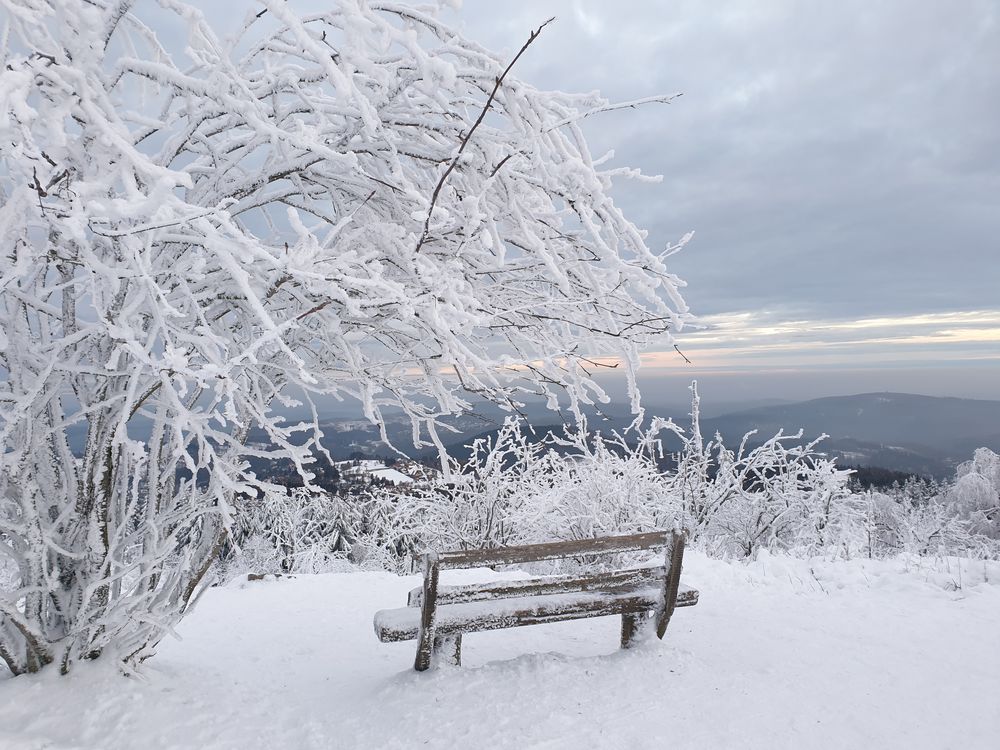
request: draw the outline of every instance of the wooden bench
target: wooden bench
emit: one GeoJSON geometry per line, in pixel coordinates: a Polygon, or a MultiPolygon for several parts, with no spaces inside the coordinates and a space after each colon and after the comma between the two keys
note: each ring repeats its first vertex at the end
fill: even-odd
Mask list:
{"type": "Polygon", "coordinates": [[[466,633],[599,616],[622,615],[621,648],[630,648],[644,622],[655,620],[657,637],[662,638],[675,607],[696,605],[699,592],[679,583],[686,536],[675,531],[557,542],[504,548],[431,553],[424,556],[424,584],[410,592],[407,607],[376,612],[373,625],[380,642],[418,640],[415,670],[424,671],[443,654],[448,663],[460,664],[462,635],[466,633]],[[548,576],[461,586],[438,586],[440,570],[496,566],[607,554],[661,549],[665,549],[664,564],[583,575],[548,576]]]}

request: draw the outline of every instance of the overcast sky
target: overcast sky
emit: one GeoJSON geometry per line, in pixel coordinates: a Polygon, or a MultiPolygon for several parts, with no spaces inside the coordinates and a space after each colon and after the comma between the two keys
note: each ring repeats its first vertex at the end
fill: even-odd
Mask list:
{"type": "MultiPolygon", "coordinates": [[[[666,401],[693,375],[711,381],[719,395],[799,397],[866,390],[903,390],[1000,399],[1000,4],[997,0],[785,2],[711,2],[660,0],[552,0],[518,1],[468,0],[452,17],[473,38],[498,52],[514,53],[540,21],[557,16],[517,66],[517,75],[543,89],[598,90],[615,101],[682,91],[675,103],[603,115],[586,123],[595,154],[614,147],[617,161],[665,176],[662,184],[623,184],[618,199],[635,221],[648,229],[654,249],[694,229],[695,237],[672,267],[689,283],[686,299],[708,328],[681,336],[680,345],[695,364],[686,366],[673,352],[647,354],[646,382],[663,385],[666,401]]],[[[242,0],[199,0],[211,13],[232,12],[242,0]]],[[[290,0],[302,10],[324,7],[324,0],[290,0]]]]}
{"type": "Polygon", "coordinates": [[[679,91],[684,96],[671,105],[606,115],[587,124],[595,152],[614,147],[619,160],[665,176],[662,185],[623,185],[621,201],[657,246],[694,229],[695,239],[676,260],[674,269],[690,283],[685,298],[712,328],[680,339],[694,367],[678,363],[675,353],[648,355],[647,374],[716,376],[718,395],[800,396],[887,389],[1000,398],[1000,4],[994,0],[943,2],[711,2],[567,0],[547,2],[466,2],[459,16],[469,34],[497,50],[516,50],[529,28],[550,15],[558,16],[519,66],[520,75],[539,86],[575,90],[598,88],[612,100],[679,91]]]}

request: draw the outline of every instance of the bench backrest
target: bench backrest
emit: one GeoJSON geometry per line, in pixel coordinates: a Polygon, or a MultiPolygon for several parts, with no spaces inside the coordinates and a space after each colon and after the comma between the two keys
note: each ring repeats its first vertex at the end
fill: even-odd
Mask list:
{"type": "Polygon", "coordinates": [[[550,560],[581,556],[641,551],[669,547],[672,543],[672,532],[657,531],[630,535],[563,541],[489,549],[478,549],[428,554],[428,562],[436,562],[441,569],[456,569],[478,567],[489,567],[550,560]]]}

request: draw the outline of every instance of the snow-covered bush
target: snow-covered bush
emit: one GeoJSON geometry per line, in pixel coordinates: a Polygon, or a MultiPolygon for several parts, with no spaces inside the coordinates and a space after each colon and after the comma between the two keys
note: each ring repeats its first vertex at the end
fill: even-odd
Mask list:
{"type": "Polygon", "coordinates": [[[957,469],[955,482],[946,494],[947,501],[951,503],[955,513],[967,521],[972,531],[995,540],[1000,540],[1000,456],[988,448],[983,447],[976,450],[972,460],[962,463],[957,469]]]}
{"type": "Polygon", "coordinates": [[[294,406],[310,412],[315,394],[360,400],[366,418],[381,425],[385,408],[400,407],[411,418],[417,443],[439,445],[440,417],[469,408],[469,392],[506,404],[528,389],[554,400],[566,392],[570,408],[605,397],[585,368],[594,357],[615,356],[625,362],[633,395],[638,345],[681,327],[687,313],[661,253],[654,253],[609,196],[614,179],[641,176],[592,159],[577,121],[615,107],[598,96],[539,91],[511,76],[511,67],[539,33],[506,62],[441,23],[432,10],[412,5],[345,0],[302,18],[283,0],[262,0],[231,39],[221,40],[196,9],[176,0],[0,0],[0,397],[0,557],[17,572],[0,593],[0,657],[15,674],[55,663],[62,669],[105,652],[136,664],[190,608],[227,537],[234,497],[284,493],[253,475],[247,457],[289,458],[308,483],[308,460],[321,435],[317,417],[290,423],[281,416],[294,406]],[[263,430],[274,451],[246,443],[253,428],[263,430]],[[174,49],[163,46],[175,34],[185,37],[174,49]]]}
{"type": "Polygon", "coordinates": [[[751,556],[759,549],[807,550],[845,545],[861,521],[861,514],[845,501],[849,495],[846,485],[849,472],[840,470],[817,449],[824,437],[802,444],[802,434],[785,435],[780,433],[753,446],[754,431],[745,435],[736,450],[727,448],[721,434],[705,442],[700,428],[700,400],[696,383],[692,383],[691,427],[687,433],[678,432],[684,442],[678,456],[676,472],[666,478],[682,498],[685,519],[693,539],[716,553],[751,556]]]}
{"type": "Polygon", "coordinates": [[[864,526],[863,555],[872,558],[890,557],[903,551],[910,546],[912,525],[912,503],[905,502],[899,497],[882,492],[868,490],[859,494],[865,510],[864,526]]]}
{"type": "Polygon", "coordinates": [[[539,541],[545,538],[566,539],[582,539],[611,534],[634,533],[671,528],[681,520],[682,508],[679,495],[658,470],[656,460],[659,455],[658,434],[662,428],[662,422],[654,421],[654,425],[638,436],[634,444],[617,434],[607,437],[597,434],[574,433],[568,440],[552,440],[563,452],[550,451],[549,455],[557,467],[549,483],[533,482],[535,489],[522,507],[519,522],[525,536],[530,535],[539,541]]]}
{"type": "Polygon", "coordinates": [[[696,396],[690,436],[669,420],[653,419],[645,430],[607,437],[582,430],[563,436],[532,436],[517,420],[509,419],[494,438],[477,441],[467,462],[454,468],[448,483],[373,496],[365,513],[368,532],[354,534],[379,559],[393,561],[389,567],[406,570],[412,557],[424,549],[481,548],[630,533],[684,526],[694,542],[719,554],[750,556],[761,548],[802,552],[843,548],[844,554],[856,554],[861,545],[865,515],[862,505],[846,489],[847,473],[815,451],[816,444],[794,445],[799,436],[777,436],[755,448],[747,447],[748,437],[737,452],[728,451],[718,436],[706,445],[700,439],[696,396]],[[663,438],[681,436],[684,445],[674,467],[664,468],[663,438]]]}
{"type": "Polygon", "coordinates": [[[1000,549],[993,540],[979,532],[969,521],[956,514],[953,507],[939,498],[922,505],[914,505],[907,510],[907,541],[904,547],[906,551],[921,555],[977,557],[994,557],[1000,549]]]}
{"type": "Polygon", "coordinates": [[[438,494],[445,488],[437,478],[428,484],[421,484],[411,490],[401,493],[390,491],[384,487],[374,487],[368,495],[354,499],[354,512],[352,516],[350,558],[354,563],[364,569],[388,570],[398,573],[414,572],[417,557],[423,552],[435,546],[428,541],[440,533],[436,526],[435,501],[445,496],[438,494]]]}
{"type": "Polygon", "coordinates": [[[959,465],[954,482],[942,486],[935,482],[911,481],[884,492],[869,492],[864,495],[868,507],[866,524],[868,556],[879,557],[902,553],[918,555],[959,556],[978,558],[1000,558],[1000,536],[997,532],[997,515],[1000,510],[1000,475],[996,453],[984,448],[976,451],[972,460],[959,465]]]}
{"type": "Polygon", "coordinates": [[[566,437],[532,435],[519,420],[508,419],[493,437],[477,440],[467,461],[453,466],[449,476],[430,483],[419,483],[402,490],[376,489],[353,505],[355,522],[350,528],[352,557],[364,565],[408,572],[416,556],[429,549],[476,549],[672,528],[681,507],[651,456],[653,429],[647,432],[637,446],[616,436],[608,439],[581,431],[566,437]]]}
{"type": "Polygon", "coordinates": [[[350,531],[353,558],[364,567],[381,567],[408,573],[416,556],[428,549],[488,548],[523,543],[523,535],[518,523],[522,503],[539,489],[538,482],[551,482],[558,463],[543,443],[527,439],[518,420],[507,420],[496,436],[476,441],[469,459],[462,465],[454,464],[447,475],[409,486],[402,491],[377,486],[364,496],[353,500],[354,515],[350,531]]]}
{"type": "MultiPolygon", "coordinates": [[[[486,548],[671,528],[677,522],[689,530],[692,544],[715,556],[754,558],[763,550],[810,557],[960,556],[978,558],[1000,558],[1000,546],[977,527],[976,517],[961,514],[953,501],[956,485],[942,490],[931,482],[910,482],[885,492],[849,492],[846,473],[816,450],[817,443],[797,445],[798,436],[779,435],[752,449],[746,436],[737,452],[727,450],[719,435],[707,444],[701,442],[696,399],[689,433],[669,421],[654,419],[648,428],[627,438],[574,431],[567,436],[534,435],[519,420],[509,419],[494,436],[475,442],[469,460],[454,467],[450,478],[399,489],[376,488],[363,495],[314,507],[326,509],[330,537],[284,543],[289,548],[307,548],[327,556],[338,539],[341,546],[333,558],[321,557],[327,567],[345,558],[366,568],[412,573],[416,559],[426,550],[486,548]],[[672,436],[680,436],[683,447],[674,462],[666,462],[662,442],[672,436]]],[[[287,522],[301,513],[295,499],[288,505],[264,502],[251,511],[276,520],[256,525],[306,530],[310,525],[287,522]]],[[[269,534],[267,544],[254,546],[259,570],[288,569],[276,534],[269,534]]],[[[599,561],[616,567],[627,560],[610,557],[599,561]]],[[[965,465],[958,480],[971,474],[965,465]]]]}
{"type": "Polygon", "coordinates": [[[860,499],[865,509],[864,538],[860,553],[869,557],[889,557],[900,554],[923,556],[959,556],[977,558],[995,558],[1000,556],[1000,544],[982,531],[976,515],[966,516],[957,507],[953,500],[957,485],[948,486],[937,495],[925,495],[919,483],[909,483],[886,492],[867,491],[849,499],[860,499]]]}
{"type": "Polygon", "coordinates": [[[449,471],[452,480],[425,496],[424,505],[409,509],[406,515],[413,516],[416,512],[427,524],[427,533],[421,534],[424,541],[436,548],[444,542],[462,549],[489,548],[525,543],[525,532],[520,522],[523,516],[524,504],[554,482],[561,464],[545,442],[530,438],[526,427],[518,420],[509,418],[494,437],[477,440],[467,461],[449,471]]]}
{"type": "Polygon", "coordinates": [[[236,569],[257,573],[314,573],[329,570],[345,558],[350,545],[347,529],[352,523],[346,499],[321,491],[297,488],[284,495],[270,493],[260,498],[250,497],[237,498],[234,504],[234,520],[222,563],[230,574],[236,569]]]}

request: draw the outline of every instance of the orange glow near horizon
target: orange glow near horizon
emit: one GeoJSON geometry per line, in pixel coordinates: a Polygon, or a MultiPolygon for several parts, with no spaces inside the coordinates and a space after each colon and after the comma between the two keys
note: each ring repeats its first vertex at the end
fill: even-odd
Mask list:
{"type": "Polygon", "coordinates": [[[699,320],[700,328],[679,333],[676,339],[679,347],[693,363],[688,366],[674,349],[650,350],[641,355],[644,370],[703,371],[761,370],[777,368],[810,369],[832,365],[897,366],[943,358],[951,363],[1000,361],[1000,310],[970,311],[844,320],[781,320],[763,313],[743,312],[705,316],[699,320]]]}

